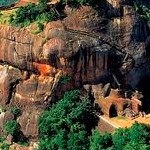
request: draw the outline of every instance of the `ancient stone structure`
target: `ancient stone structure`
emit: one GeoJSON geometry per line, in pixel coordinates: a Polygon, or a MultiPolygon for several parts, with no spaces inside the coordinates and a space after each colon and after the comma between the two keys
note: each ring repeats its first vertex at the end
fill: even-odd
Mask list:
{"type": "MultiPolygon", "coordinates": [[[[24,134],[32,140],[36,139],[38,135],[37,122],[37,118],[42,111],[53,102],[60,98],[64,91],[77,87],[81,87],[87,84],[94,87],[96,92],[99,90],[93,86],[99,84],[99,87],[103,86],[108,83],[115,88],[117,86],[112,75],[115,75],[121,86],[133,88],[139,88],[139,83],[144,76],[150,78],[150,64],[146,54],[150,47],[145,48],[145,44],[149,36],[149,29],[146,24],[133,9],[130,3],[125,5],[117,1],[112,4],[109,0],[109,7],[105,10],[106,16],[99,16],[96,10],[95,10],[89,6],[85,6],[75,10],[70,9],[67,5],[65,9],[66,16],[64,19],[51,22],[46,25],[44,31],[36,35],[31,32],[32,26],[22,29],[4,25],[0,25],[0,105],[4,107],[9,111],[9,107],[16,106],[20,107],[23,111],[22,115],[18,119],[18,121],[24,134]],[[66,74],[74,78],[66,84],[60,84],[59,79],[66,74]],[[121,14],[110,13],[115,11],[120,12],[120,7],[124,12],[121,14]],[[109,14],[112,14],[111,19],[109,18],[109,14]]],[[[111,95],[105,98],[100,104],[107,115],[110,116],[110,112],[116,110],[117,114],[121,114],[124,108],[129,101],[133,101],[127,99],[123,100],[123,98],[119,96],[112,98],[111,95]]],[[[107,90],[110,90],[109,85],[103,94],[107,96],[107,90]]],[[[0,120],[4,118],[5,114],[1,114],[0,120]]],[[[95,93],[95,97],[99,97],[99,93],[95,93]]]]}

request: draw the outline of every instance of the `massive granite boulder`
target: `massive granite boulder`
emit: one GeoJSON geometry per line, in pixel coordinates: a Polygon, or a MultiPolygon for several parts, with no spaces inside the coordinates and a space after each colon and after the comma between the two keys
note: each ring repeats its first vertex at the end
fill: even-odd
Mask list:
{"type": "Polygon", "coordinates": [[[116,8],[110,2],[105,15],[101,15],[90,6],[85,6],[78,9],[72,9],[67,6],[65,12],[67,17],[61,20],[51,22],[46,25],[44,31],[38,34],[33,34],[30,29],[33,28],[18,28],[4,25],[0,25],[0,95],[0,105],[10,108],[12,106],[20,107],[23,111],[22,115],[18,119],[24,134],[31,139],[36,139],[38,134],[37,123],[38,115],[48,106],[58,98],[60,98],[64,91],[87,84],[97,84],[114,83],[113,75],[117,78],[121,84],[130,86],[133,88],[138,88],[141,77],[150,76],[149,71],[149,62],[147,54],[148,46],[145,50],[145,42],[149,43],[147,39],[149,35],[149,30],[146,24],[134,10],[131,4],[118,5],[116,8]],[[69,82],[63,83],[59,82],[61,78],[66,75],[72,77],[69,82]],[[115,12],[120,11],[117,14],[113,13],[109,16],[110,12],[115,12]],[[142,66],[142,72],[139,66],[142,66]],[[30,129],[34,127],[34,131],[30,129]]]}

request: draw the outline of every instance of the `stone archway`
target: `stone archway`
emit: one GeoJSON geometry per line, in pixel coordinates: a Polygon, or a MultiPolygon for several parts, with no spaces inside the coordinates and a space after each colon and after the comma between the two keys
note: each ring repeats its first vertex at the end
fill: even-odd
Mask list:
{"type": "Polygon", "coordinates": [[[118,116],[117,109],[116,105],[112,104],[110,107],[109,112],[109,116],[110,118],[118,116]]]}

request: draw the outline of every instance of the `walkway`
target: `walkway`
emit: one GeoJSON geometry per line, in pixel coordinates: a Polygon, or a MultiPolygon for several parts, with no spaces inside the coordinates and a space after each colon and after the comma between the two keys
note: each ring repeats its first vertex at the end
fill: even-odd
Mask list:
{"type": "Polygon", "coordinates": [[[121,126],[117,124],[110,121],[107,117],[103,116],[97,115],[98,117],[109,124],[115,128],[120,128],[121,126]]]}

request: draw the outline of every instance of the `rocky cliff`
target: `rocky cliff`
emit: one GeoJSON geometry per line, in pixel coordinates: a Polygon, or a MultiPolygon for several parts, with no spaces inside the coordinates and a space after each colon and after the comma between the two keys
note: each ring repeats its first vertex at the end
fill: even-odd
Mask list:
{"type": "MultiPolygon", "coordinates": [[[[100,83],[104,84],[109,83],[116,88],[116,86],[113,74],[124,88],[129,87],[133,89],[140,88],[139,84],[145,77],[150,78],[149,57],[149,29],[146,24],[134,10],[131,3],[129,1],[122,4],[108,1],[105,8],[105,14],[99,14],[96,10],[91,7],[87,6],[82,7],[76,10],[66,7],[65,12],[67,17],[62,20],[54,21],[47,24],[43,32],[35,35],[27,28],[17,28],[10,26],[0,25],[0,105],[8,110],[13,106],[19,107],[23,110],[22,114],[18,119],[18,121],[24,134],[31,139],[36,139],[38,135],[37,122],[38,114],[58,98],[61,97],[61,93],[75,87],[81,87],[86,84],[95,85],[100,83]],[[62,77],[67,75],[72,79],[65,83],[59,82],[62,77]]],[[[0,117],[3,123],[7,122],[3,113],[0,117]]]]}

